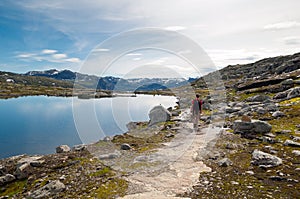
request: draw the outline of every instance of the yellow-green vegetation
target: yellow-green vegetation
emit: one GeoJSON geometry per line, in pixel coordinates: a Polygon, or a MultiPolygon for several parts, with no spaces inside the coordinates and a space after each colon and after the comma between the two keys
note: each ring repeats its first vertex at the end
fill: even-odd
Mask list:
{"type": "Polygon", "coordinates": [[[113,175],[113,171],[108,167],[105,167],[100,170],[90,174],[90,176],[109,176],[113,175]]]}
{"type": "Polygon", "coordinates": [[[11,197],[23,191],[23,190],[27,185],[27,180],[24,180],[20,181],[16,181],[6,186],[1,188],[0,191],[0,196],[7,196],[11,197]]]}
{"type": "Polygon", "coordinates": [[[102,185],[97,189],[96,190],[94,196],[95,196],[100,199],[104,199],[120,197],[125,196],[125,194],[128,188],[128,182],[122,179],[113,179],[106,182],[106,183],[102,185]]]}

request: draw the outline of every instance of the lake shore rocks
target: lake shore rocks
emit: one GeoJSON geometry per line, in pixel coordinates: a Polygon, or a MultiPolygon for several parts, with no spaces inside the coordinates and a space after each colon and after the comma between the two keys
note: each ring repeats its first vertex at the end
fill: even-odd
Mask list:
{"type": "Polygon", "coordinates": [[[150,110],[149,114],[150,122],[149,121],[149,126],[151,126],[158,123],[163,122],[169,121],[172,115],[167,109],[160,105],[158,106],[156,106],[150,110]]]}

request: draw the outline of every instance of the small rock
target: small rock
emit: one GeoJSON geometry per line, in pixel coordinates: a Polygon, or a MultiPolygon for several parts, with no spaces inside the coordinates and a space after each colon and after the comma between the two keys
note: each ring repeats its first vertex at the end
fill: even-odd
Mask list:
{"type": "Polygon", "coordinates": [[[263,166],[269,168],[267,167],[272,167],[281,165],[282,163],[282,159],[276,156],[260,151],[256,149],[255,149],[253,153],[252,154],[252,159],[251,163],[254,165],[263,166]]]}
{"type": "Polygon", "coordinates": [[[58,146],[56,149],[56,153],[66,153],[71,151],[70,147],[67,145],[60,145],[62,146],[58,146]]]}
{"type": "Polygon", "coordinates": [[[241,118],[241,121],[244,122],[251,122],[251,118],[249,116],[245,115],[244,114],[241,118]]]}
{"type": "Polygon", "coordinates": [[[113,152],[115,153],[111,153],[100,155],[98,158],[101,160],[108,160],[117,158],[121,156],[120,152],[118,151],[113,152]]]}
{"type": "Polygon", "coordinates": [[[276,118],[285,116],[286,115],[282,112],[280,111],[276,111],[272,114],[273,115],[271,116],[276,118]]]}
{"type": "Polygon", "coordinates": [[[29,197],[33,199],[38,199],[47,198],[53,195],[63,191],[66,188],[64,184],[58,180],[55,180],[51,182],[37,190],[30,194],[29,197]]]}
{"type": "Polygon", "coordinates": [[[0,177],[0,186],[1,186],[10,182],[14,181],[16,179],[14,175],[8,174],[5,175],[0,177]]]}
{"type": "Polygon", "coordinates": [[[288,134],[292,132],[291,130],[283,130],[275,133],[279,134],[288,134]]]}
{"type": "Polygon", "coordinates": [[[120,146],[121,150],[130,150],[132,148],[129,144],[125,143],[121,144],[121,148],[120,146]]]}
{"type": "Polygon", "coordinates": [[[32,172],[32,167],[29,163],[25,163],[23,164],[18,166],[14,174],[15,175],[17,179],[23,179],[28,177],[32,172]]]}
{"type": "Polygon", "coordinates": [[[232,165],[233,164],[231,160],[227,158],[224,158],[218,161],[218,165],[221,167],[227,167],[232,165]]]}
{"type": "Polygon", "coordinates": [[[227,143],[225,147],[227,148],[225,149],[230,149],[231,150],[239,148],[238,147],[236,144],[232,143],[227,143]]]}
{"type": "Polygon", "coordinates": [[[246,171],[245,173],[250,175],[254,175],[254,172],[252,171],[246,171]]]}
{"type": "Polygon", "coordinates": [[[262,115],[267,113],[267,110],[261,107],[258,107],[256,111],[258,114],[262,114],[262,115]]]}
{"type": "Polygon", "coordinates": [[[231,184],[234,185],[239,185],[239,183],[235,181],[231,181],[231,184]]]}
{"type": "Polygon", "coordinates": [[[300,156],[300,151],[298,150],[293,150],[292,153],[296,156],[300,156]]]}
{"type": "Polygon", "coordinates": [[[300,147],[300,143],[292,141],[293,140],[286,140],[284,143],[285,146],[298,147],[300,147]]]}
{"type": "Polygon", "coordinates": [[[45,161],[43,158],[42,160],[43,156],[32,156],[30,157],[25,157],[17,161],[17,164],[20,165],[27,163],[34,167],[38,167],[42,165],[45,161]]]}
{"type": "Polygon", "coordinates": [[[264,136],[262,137],[262,141],[268,143],[273,144],[277,142],[272,138],[264,136]]]}
{"type": "Polygon", "coordinates": [[[269,133],[271,131],[272,127],[272,126],[268,123],[264,121],[256,120],[253,122],[254,130],[257,133],[269,133]]]}
{"type": "Polygon", "coordinates": [[[86,146],[84,144],[80,144],[78,145],[74,145],[73,147],[73,151],[82,151],[86,149],[86,146]]]}
{"type": "Polygon", "coordinates": [[[300,95],[300,87],[294,87],[296,88],[292,88],[287,91],[289,91],[287,95],[287,99],[296,98],[294,97],[299,97],[300,95]]]}

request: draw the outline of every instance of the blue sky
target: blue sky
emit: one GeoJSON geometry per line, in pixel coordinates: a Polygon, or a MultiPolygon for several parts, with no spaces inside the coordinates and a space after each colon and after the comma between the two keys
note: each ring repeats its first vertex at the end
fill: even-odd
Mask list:
{"type": "MultiPolygon", "coordinates": [[[[91,52],[110,53],[109,49],[102,49],[100,43],[122,32],[138,28],[154,27],[170,31],[176,31],[196,42],[209,56],[218,68],[232,64],[253,62],[266,57],[289,54],[300,52],[300,4],[298,0],[275,1],[267,0],[218,0],[214,1],[196,0],[178,0],[175,4],[173,0],[155,1],[141,0],[137,1],[131,0],[100,0],[90,1],[78,0],[74,1],[68,0],[20,0],[16,1],[0,0],[0,70],[18,72],[22,73],[31,70],[43,70],[53,68],[80,71],[85,62],[90,59],[91,52]]],[[[132,52],[120,58],[109,71],[110,75],[122,75],[133,69],[121,70],[125,68],[134,66],[138,67],[146,65],[150,72],[154,68],[167,66],[183,76],[192,76],[193,70],[186,62],[173,55],[163,52],[141,50],[137,52],[132,52]]],[[[169,46],[184,44],[169,41],[169,46]]],[[[122,46],[122,42],[113,44],[122,46]]],[[[143,39],[150,39],[147,34],[143,39]]],[[[133,37],[131,43],[137,42],[133,37]]]]}

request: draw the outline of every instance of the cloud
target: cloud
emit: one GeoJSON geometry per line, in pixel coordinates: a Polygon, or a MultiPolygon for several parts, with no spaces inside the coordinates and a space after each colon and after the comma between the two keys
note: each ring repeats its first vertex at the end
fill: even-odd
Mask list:
{"type": "Polygon", "coordinates": [[[67,55],[65,54],[60,53],[56,54],[53,54],[52,57],[56,59],[62,59],[67,58],[67,55]]]}
{"type": "Polygon", "coordinates": [[[141,56],[143,54],[139,53],[130,53],[126,54],[126,56],[141,56]]]}
{"type": "Polygon", "coordinates": [[[92,52],[106,52],[110,51],[110,49],[104,48],[96,48],[98,49],[93,49],[92,52]]]}
{"type": "Polygon", "coordinates": [[[57,50],[45,49],[44,50],[43,49],[41,53],[44,54],[53,54],[57,52],[57,50]]]}
{"type": "Polygon", "coordinates": [[[164,28],[165,30],[176,31],[185,30],[186,28],[187,27],[179,26],[169,26],[164,28]]]}
{"type": "Polygon", "coordinates": [[[289,36],[291,37],[287,37],[283,38],[284,43],[287,45],[299,45],[300,43],[300,37],[294,36],[289,36]]]}
{"type": "Polygon", "coordinates": [[[57,50],[53,50],[45,49],[37,53],[21,53],[15,56],[17,58],[18,58],[23,61],[30,61],[28,62],[36,61],[40,62],[44,61],[54,63],[68,63],[66,62],[73,63],[78,63],[82,61],[78,58],[74,57],[68,57],[68,55],[64,53],[60,53],[52,54],[58,51],[57,50]]]}
{"type": "Polygon", "coordinates": [[[265,30],[277,30],[288,29],[300,27],[300,23],[296,21],[286,21],[277,23],[269,24],[265,26],[264,27],[265,30]]]}

